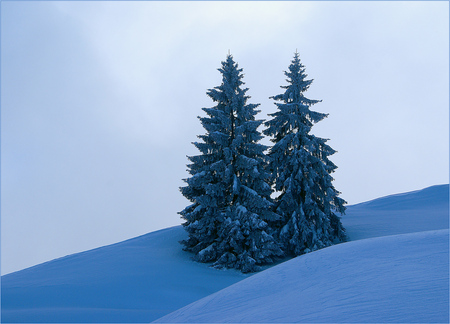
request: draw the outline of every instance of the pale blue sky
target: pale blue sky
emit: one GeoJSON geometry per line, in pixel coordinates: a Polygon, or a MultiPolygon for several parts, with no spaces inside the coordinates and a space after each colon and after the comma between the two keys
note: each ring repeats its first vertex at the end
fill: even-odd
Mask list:
{"type": "Polygon", "coordinates": [[[261,120],[276,109],[268,97],[280,93],[285,81],[284,74],[297,48],[308,75],[315,80],[306,95],[312,99],[323,99],[314,109],[331,115],[311,130],[316,135],[330,139],[330,145],[339,152],[330,158],[338,165],[334,185],[351,205],[385,195],[414,190],[436,184],[448,183],[449,151],[449,2],[324,2],[266,2],[1,2],[1,163],[1,242],[3,274],[58,257],[115,242],[181,223],[178,213],[189,203],[177,190],[186,176],[187,155],[198,154],[191,142],[204,132],[197,118],[202,108],[213,106],[205,91],[220,84],[219,66],[229,49],[244,72],[251,103],[261,103],[261,120]]]}

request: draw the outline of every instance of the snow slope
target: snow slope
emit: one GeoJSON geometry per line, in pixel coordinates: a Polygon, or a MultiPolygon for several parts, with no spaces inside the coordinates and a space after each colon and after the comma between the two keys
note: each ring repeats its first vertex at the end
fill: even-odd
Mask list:
{"type": "Polygon", "coordinates": [[[423,322],[448,321],[448,229],[448,212],[448,185],[429,187],[420,191],[387,197],[349,207],[343,223],[353,241],[310,253],[251,276],[230,270],[215,270],[191,261],[188,253],[182,251],[178,242],[186,236],[181,226],[155,232],[123,242],[55,260],[2,277],[2,322],[150,322],[164,316],[159,321],[251,321],[310,321],[344,321],[353,322],[382,321],[423,322]]]}
{"type": "Polygon", "coordinates": [[[155,322],[214,323],[220,322],[235,323],[268,323],[272,322],[291,323],[297,322],[342,323],[354,322],[363,323],[371,322],[386,323],[392,322],[423,323],[448,322],[449,317],[448,240],[448,230],[442,230],[367,239],[334,246],[296,258],[262,272],[202,299],[160,319],[155,322]]]}
{"type": "Polygon", "coordinates": [[[181,250],[181,245],[177,242],[187,237],[181,225],[151,233],[123,242],[58,259],[7,275],[2,276],[2,322],[40,322],[44,323],[57,322],[149,322],[247,277],[238,271],[218,271],[190,260],[190,254],[181,250]]]}
{"type": "Polygon", "coordinates": [[[449,185],[439,185],[412,192],[388,196],[348,207],[346,214],[342,219],[343,224],[351,240],[356,240],[389,235],[411,233],[421,231],[425,231],[449,228],[449,185]]]}

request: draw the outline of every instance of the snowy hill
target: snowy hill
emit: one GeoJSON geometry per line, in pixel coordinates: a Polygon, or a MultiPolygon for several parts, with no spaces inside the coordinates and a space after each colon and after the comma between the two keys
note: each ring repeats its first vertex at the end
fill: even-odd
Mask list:
{"type": "Polygon", "coordinates": [[[181,225],[144,235],[130,240],[61,258],[10,274],[2,276],[2,322],[134,322],[149,322],[247,277],[238,271],[218,271],[190,260],[190,254],[181,250],[181,245],[177,242],[187,237],[181,225]]]}
{"type": "Polygon", "coordinates": [[[363,203],[355,205],[349,207],[342,221],[351,240],[356,240],[389,235],[410,233],[424,231],[443,229],[449,228],[449,185],[439,185],[412,192],[388,196],[363,203]]]}
{"type": "Polygon", "coordinates": [[[381,321],[412,322],[448,322],[448,237],[449,185],[441,185],[414,192],[386,197],[349,207],[347,215],[342,220],[352,241],[308,254],[278,265],[252,276],[231,270],[215,270],[191,261],[188,253],[182,251],[178,242],[186,236],[180,226],[151,233],[130,240],[58,259],[2,277],[2,322],[105,322],[196,321],[213,322],[217,321],[332,322],[342,321],[353,322],[381,321]]]}
{"type": "Polygon", "coordinates": [[[442,230],[361,240],[334,246],[296,258],[262,272],[191,304],[155,322],[212,323],[220,322],[233,323],[262,323],[279,322],[283,323],[306,322],[332,323],[367,322],[390,323],[394,322],[421,323],[448,323],[449,315],[448,243],[449,235],[448,230],[442,230]]]}

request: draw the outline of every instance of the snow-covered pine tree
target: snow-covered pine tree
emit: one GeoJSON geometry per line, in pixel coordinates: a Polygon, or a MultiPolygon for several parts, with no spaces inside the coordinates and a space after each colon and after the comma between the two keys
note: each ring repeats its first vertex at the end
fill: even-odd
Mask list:
{"type": "Polygon", "coordinates": [[[257,129],[264,121],[255,119],[258,104],[246,104],[249,98],[246,94],[248,88],[241,89],[243,74],[229,54],[219,70],[222,75],[222,85],[208,90],[207,95],[217,104],[211,108],[202,108],[208,117],[198,117],[206,131],[205,135],[197,136],[203,141],[193,143],[202,154],[188,157],[192,163],[187,166],[191,177],[184,180],[188,185],[180,188],[181,192],[192,204],[179,213],[185,221],[184,226],[189,235],[188,239],[182,242],[185,250],[193,252],[195,260],[202,262],[214,262],[213,266],[219,268],[225,267],[239,269],[244,272],[258,271],[258,265],[273,262],[274,258],[282,254],[282,252],[272,236],[270,224],[277,220],[277,215],[271,211],[272,203],[270,198],[271,190],[268,180],[271,175],[266,171],[267,159],[264,153],[267,147],[257,142],[263,137],[257,129]]]}
{"type": "Polygon", "coordinates": [[[346,234],[339,217],[336,213],[343,214],[345,210],[345,201],[337,196],[341,194],[333,187],[331,174],[338,167],[330,161],[328,157],[336,152],[326,144],[327,140],[309,134],[313,125],[329,115],[313,111],[309,107],[321,101],[307,99],[304,94],[314,80],[306,80],[307,76],[303,65],[300,61],[297,51],[286,73],[288,85],[283,87],[284,93],[271,97],[277,106],[277,112],[268,115],[273,118],[265,123],[266,128],[263,133],[271,137],[274,144],[270,149],[268,154],[271,160],[269,168],[273,175],[275,189],[279,194],[275,202],[276,213],[282,217],[277,225],[278,231],[278,238],[282,245],[282,249],[289,255],[298,255],[334,244],[346,240],[346,234]]]}

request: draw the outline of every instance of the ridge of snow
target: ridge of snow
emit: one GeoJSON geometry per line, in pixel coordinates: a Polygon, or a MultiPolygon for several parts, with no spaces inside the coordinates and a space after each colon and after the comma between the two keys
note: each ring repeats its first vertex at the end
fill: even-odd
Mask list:
{"type": "Polygon", "coordinates": [[[448,252],[449,230],[440,230],[367,239],[336,245],[303,255],[264,271],[191,304],[155,321],[159,323],[270,323],[322,323],[377,322],[382,323],[397,322],[422,323],[449,322],[449,257],[448,252]]]}
{"type": "Polygon", "coordinates": [[[353,208],[358,208],[362,207],[366,208],[379,209],[393,208],[400,209],[408,209],[425,208],[431,205],[442,204],[448,203],[449,195],[449,184],[444,184],[440,185],[435,185],[423,189],[407,192],[389,195],[350,206],[353,208]]]}
{"type": "Polygon", "coordinates": [[[348,207],[346,213],[342,218],[342,222],[346,230],[348,235],[352,241],[367,238],[434,230],[444,229],[449,228],[449,184],[429,187],[424,189],[401,194],[391,195],[348,207]]]}

